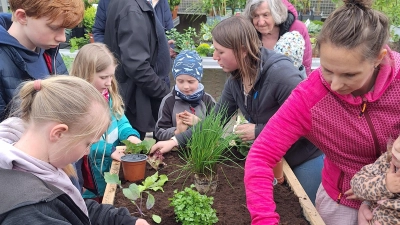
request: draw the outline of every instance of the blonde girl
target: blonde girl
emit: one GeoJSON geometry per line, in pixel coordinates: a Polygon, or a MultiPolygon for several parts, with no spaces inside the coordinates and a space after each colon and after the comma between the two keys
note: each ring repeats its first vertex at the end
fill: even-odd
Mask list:
{"type": "Polygon", "coordinates": [[[115,151],[115,147],[119,144],[121,140],[128,140],[134,143],[140,143],[139,134],[130,124],[124,114],[124,105],[118,90],[118,86],[114,74],[117,63],[115,58],[105,45],[101,43],[92,43],[81,48],[74,61],[72,66],[71,75],[79,77],[91,83],[104,97],[108,103],[112,119],[109,127],[100,140],[92,145],[89,156],[83,158],[82,169],[85,190],[83,194],[83,198],[96,198],[99,202],[104,194],[106,185],[103,174],[109,171],[113,160],[119,160],[124,153],[119,151],[115,151]]]}
{"type": "MultiPolygon", "coordinates": [[[[79,190],[72,183],[68,176],[73,176],[75,172],[71,164],[89,152],[90,145],[101,137],[110,123],[110,116],[107,105],[103,98],[93,86],[80,78],[67,76],[53,76],[45,80],[28,81],[23,84],[18,96],[21,101],[18,114],[21,118],[11,117],[0,125],[3,129],[4,123],[15,124],[16,128],[24,130],[21,136],[16,135],[14,144],[10,144],[11,140],[6,132],[1,133],[0,148],[0,179],[8,182],[1,182],[0,189],[0,197],[7,200],[2,202],[2,209],[0,213],[0,223],[5,224],[22,224],[26,223],[41,224],[118,224],[128,217],[131,223],[142,224],[147,224],[146,222],[129,216],[128,211],[105,205],[101,205],[91,200],[85,202],[81,196],[79,190]]],[[[12,126],[8,129],[13,130],[12,126]]]]}

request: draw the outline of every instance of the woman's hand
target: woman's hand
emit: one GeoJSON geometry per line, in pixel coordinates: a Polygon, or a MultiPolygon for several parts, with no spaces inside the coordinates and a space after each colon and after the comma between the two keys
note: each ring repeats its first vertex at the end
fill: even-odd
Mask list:
{"type": "Polygon", "coordinates": [[[390,167],[387,173],[386,178],[386,186],[388,190],[392,193],[400,193],[400,169],[399,171],[398,169],[396,173],[396,168],[392,162],[390,162],[390,167]]]}
{"type": "Polygon", "coordinates": [[[183,122],[185,124],[189,126],[192,126],[197,124],[201,119],[194,114],[190,113],[189,112],[185,110],[184,112],[180,113],[179,112],[179,116],[183,122]]]}
{"type": "Polygon", "coordinates": [[[176,141],[174,140],[169,140],[165,141],[160,141],[156,143],[156,144],[151,147],[150,154],[151,154],[158,150],[163,154],[172,150],[172,148],[178,145],[176,141]]]}
{"type": "Polygon", "coordinates": [[[246,124],[237,125],[235,132],[239,137],[242,141],[251,141],[255,139],[255,124],[250,123],[246,123],[246,124]]]}
{"type": "Polygon", "coordinates": [[[134,136],[129,136],[127,140],[131,142],[132,143],[137,144],[142,142],[138,137],[134,136]]]}
{"type": "Polygon", "coordinates": [[[149,224],[146,220],[138,218],[136,221],[135,225],[149,225],[149,224]]]}
{"type": "Polygon", "coordinates": [[[348,190],[344,193],[346,197],[346,199],[359,200],[365,200],[361,198],[354,194],[355,193],[351,190],[353,189],[350,189],[348,190]]]}
{"type": "Polygon", "coordinates": [[[180,115],[183,113],[177,113],[176,116],[176,121],[177,125],[176,126],[175,135],[183,132],[187,130],[189,126],[186,124],[185,124],[180,115]]]}
{"type": "Polygon", "coordinates": [[[124,146],[118,146],[115,151],[111,154],[111,158],[118,161],[121,161],[121,157],[125,155],[125,152],[124,154],[126,147],[124,146]]]}

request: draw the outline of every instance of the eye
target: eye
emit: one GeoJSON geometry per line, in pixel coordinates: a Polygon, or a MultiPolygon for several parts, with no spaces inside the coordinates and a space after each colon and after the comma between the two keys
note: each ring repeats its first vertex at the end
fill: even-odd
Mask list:
{"type": "Polygon", "coordinates": [[[346,77],[350,77],[350,78],[355,76],[355,74],[351,74],[348,73],[344,74],[346,77]]]}

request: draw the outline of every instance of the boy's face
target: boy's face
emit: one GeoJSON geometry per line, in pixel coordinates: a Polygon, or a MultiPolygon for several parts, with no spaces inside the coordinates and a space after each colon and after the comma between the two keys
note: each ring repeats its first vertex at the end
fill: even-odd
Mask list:
{"type": "Polygon", "coordinates": [[[183,74],[176,77],[176,84],[180,91],[187,96],[193,94],[198,88],[199,81],[195,78],[189,75],[185,75],[183,74]]]}
{"type": "Polygon", "coordinates": [[[65,32],[65,28],[60,26],[65,18],[61,17],[51,22],[48,17],[35,18],[31,17],[26,17],[26,24],[23,28],[25,36],[27,40],[27,48],[31,49],[35,49],[37,47],[44,49],[54,48],[58,46],[62,42],[66,42],[65,32]]]}

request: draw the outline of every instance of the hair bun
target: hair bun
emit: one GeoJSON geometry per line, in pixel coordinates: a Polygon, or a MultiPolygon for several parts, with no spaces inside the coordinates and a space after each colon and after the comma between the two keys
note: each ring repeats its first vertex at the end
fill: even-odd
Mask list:
{"type": "Polygon", "coordinates": [[[347,7],[356,6],[362,9],[370,9],[372,6],[373,0],[343,0],[344,2],[344,3],[347,7]]]}

